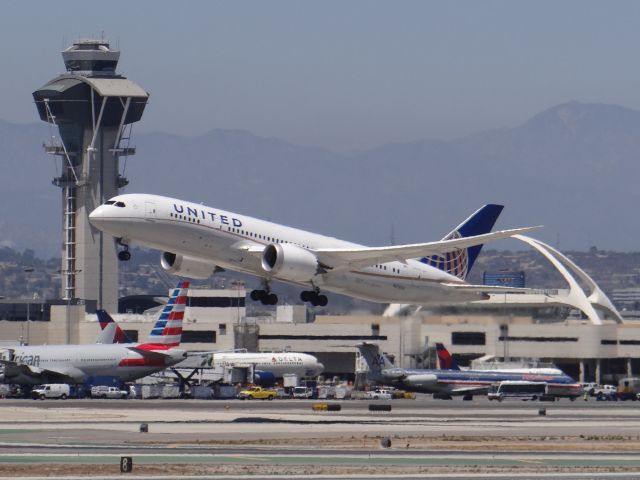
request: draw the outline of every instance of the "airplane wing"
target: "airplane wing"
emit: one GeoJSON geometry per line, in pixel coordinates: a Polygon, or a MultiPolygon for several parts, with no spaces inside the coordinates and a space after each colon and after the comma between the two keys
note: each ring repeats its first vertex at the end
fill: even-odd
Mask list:
{"type": "Polygon", "coordinates": [[[473,236],[433,242],[395,246],[378,247],[370,248],[365,247],[344,249],[326,248],[311,250],[317,256],[320,263],[330,268],[359,268],[392,261],[399,261],[404,262],[408,259],[432,255],[440,255],[460,249],[482,244],[491,241],[508,238],[518,234],[539,228],[539,226],[504,230],[473,236]]]}
{"type": "Polygon", "coordinates": [[[11,361],[0,359],[0,363],[3,367],[5,380],[6,383],[10,383],[12,379],[15,379],[20,377],[33,379],[35,382],[50,383],[65,383],[74,382],[83,377],[83,372],[75,368],[53,369],[40,368],[34,366],[21,364],[11,361]]]}
{"type": "Polygon", "coordinates": [[[468,386],[451,388],[449,391],[450,394],[457,395],[487,394],[489,387],[477,386],[468,386]]]}

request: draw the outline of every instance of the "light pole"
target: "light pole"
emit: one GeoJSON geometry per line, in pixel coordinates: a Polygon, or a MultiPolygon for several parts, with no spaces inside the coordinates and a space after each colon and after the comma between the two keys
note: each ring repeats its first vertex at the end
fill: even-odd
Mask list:
{"type": "MultiPolygon", "coordinates": [[[[28,345],[30,342],[30,337],[29,339],[30,333],[30,299],[31,301],[30,292],[30,284],[27,280],[27,308],[26,323],[27,327],[26,344],[28,345]]],[[[34,268],[30,267],[23,269],[23,273],[27,274],[27,279],[31,278],[29,274],[34,273],[34,268]]]]}

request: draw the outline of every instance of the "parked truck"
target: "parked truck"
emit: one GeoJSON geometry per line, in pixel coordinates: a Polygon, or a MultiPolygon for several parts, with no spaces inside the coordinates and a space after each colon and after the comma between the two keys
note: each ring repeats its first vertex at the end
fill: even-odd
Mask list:
{"type": "Polygon", "coordinates": [[[67,384],[43,384],[33,388],[31,394],[33,399],[39,399],[43,400],[46,398],[52,399],[51,398],[66,400],[71,394],[71,387],[67,384]]]}

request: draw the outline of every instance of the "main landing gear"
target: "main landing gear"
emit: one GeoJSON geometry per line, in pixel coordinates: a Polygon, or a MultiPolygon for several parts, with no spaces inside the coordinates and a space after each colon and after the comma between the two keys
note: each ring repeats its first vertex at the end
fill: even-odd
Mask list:
{"type": "Polygon", "coordinates": [[[123,242],[121,238],[117,238],[117,244],[123,247],[124,249],[118,252],[118,259],[121,261],[129,261],[131,257],[131,253],[129,251],[129,245],[123,242]]]}
{"type": "Polygon", "coordinates": [[[319,294],[319,289],[315,289],[317,290],[303,291],[300,294],[300,299],[304,302],[309,302],[313,306],[318,306],[325,307],[328,303],[328,299],[325,295],[319,294]]]}
{"type": "Polygon", "coordinates": [[[265,289],[257,290],[252,290],[250,294],[250,298],[254,301],[260,301],[264,305],[276,305],[278,302],[278,298],[276,294],[271,293],[267,286],[265,289]]]}

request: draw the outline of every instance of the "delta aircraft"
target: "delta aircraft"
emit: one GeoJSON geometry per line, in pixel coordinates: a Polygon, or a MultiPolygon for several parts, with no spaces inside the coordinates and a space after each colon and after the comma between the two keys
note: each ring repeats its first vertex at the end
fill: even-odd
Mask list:
{"type": "MultiPolygon", "coordinates": [[[[315,377],[323,372],[325,366],[314,356],[309,354],[294,352],[253,353],[245,351],[232,351],[228,352],[189,352],[188,356],[201,357],[200,367],[214,368],[219,366],[229,368],[252,368],[254,375],[254,383],[261,384],[271,383],[277,378],[281,378],[285,375],[290,374],[296,375],[301,378],[308,377],[315,377]]],[[[109,342],[118,343],[129,343],[133,342],[106,311],[98,309],[97,314],[100,325],[104,332],[110,331],[105,336],[109,342]]]]}
{"type": "Polygon", "coordinates": [[[315,377],[324,371],[324,365],[315,357],[309,354],[293,352],[254,353],[250,352],[214,352],[209,354],[208,361],[211,367],[221,366],[231,368],[243,368],[248,367],[253,368],[257,383],[267,383],[276,378],[281,378],[287,374],[294,374],[301,378],[308,377],[315,377]]]}
{"type": "MultiPolygon", "coordinates": [[[[506,373],[537,374],[550,375],[562,375],[563,373],[561,369],[550,367],[538,367],[516,366],[495,364],[497,365],[492,365],[492,368],[480,369],[475,369],[472,371],[484,371],[506,373]]],[[[461,369],[450,353],[442,343],[435,343],[438,360],[440,370],[461,370],[461,369]]]]}
{"type": "Polygon", "coordinates": [[[45,383],[67,383],[78,384],[97,376],[107,376],[116,378],[123,382],[135,380],[159,371],[183,361],[187,355],[185,350],[177,348],[180,343],[188,282],[180,282],[177,288],[173,290],[170,299],[153,328],[146,342],[130,344],[106,343],[96,344],[24,346],[8,348],[0,350],[0,364],[4,368],[0,380],[9,384],[34,385],[45,383]]]}
{"type": "Polygon", "coordinates": [[[269,288],[274,279],[305,287],[299,298],[314,306],[327,304],[327,297],[321,291],[333,292],[380,303],[400,303],[420,305],[457,303],[489,298],[487,293],[514,292],[514,288],[473,285],[465,281],[483,243],[508,237],[528,231],[535,227],[490,232],[504,206],[486,204],[440,241],[399,246],[369,247],[177,199],[147,194],[125,194],[114,197],[95,209],[88,217],[93,226],[114,236],[125,249],[118,253],[121,260],[130,259],[129,244],[133,242],[161,251],[161,266],[170,273],[186,277],[203,279],[215,272],[227,269],[251,274],[263,278],[263,288],[251,291],[251,299],[274,306],[279,299],[269,288]]]}
{"type": "Polygon", "coordinates": [[[537,382],[546,384],[550,394],[558,397],[565,396],[574,399],[583,393],[581,385],[576,383],[574,379],[557,369],[537,369],[520,371],[516,370],[458,370],[422,369],[408,369],[395,367],[391,362],[380,350],[377,344],[362,343],[357,346],[369,369],[369,380],[388,386],[392,386],[414,392],[431,393],[435,396],[447,398],[454,395],[462,395],[468,398],[475,394],[486,394],[491,386],[504,381],[520,381],[537,382]]]}

